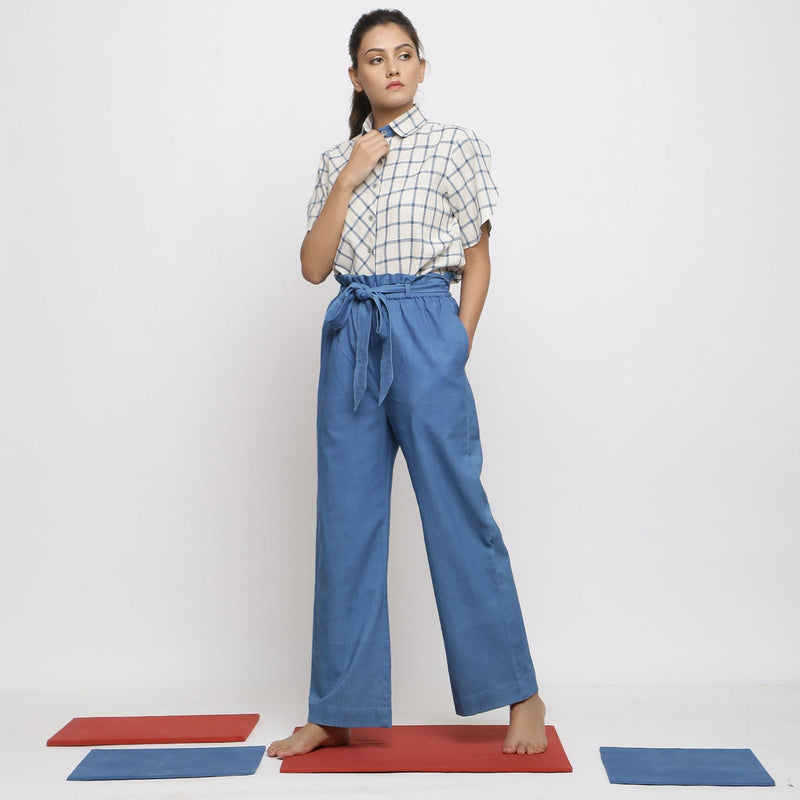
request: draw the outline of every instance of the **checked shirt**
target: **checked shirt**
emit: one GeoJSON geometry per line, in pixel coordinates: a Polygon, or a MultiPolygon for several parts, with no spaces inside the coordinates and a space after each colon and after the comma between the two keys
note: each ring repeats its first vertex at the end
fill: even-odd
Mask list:
{"type": "MultiPolygon", "coordinates": [[[[379,160],[365,180],[354,191],[350,199],[342,234],[333,265],[335,274],[361,274],[453,272],[452,281],[459,281],[465,263],[464,250],[477,244],[481,235],[481,225],[493,215],[499,193],[490,173],[491,155],[488,145],[471,130],[462,126],[429,121],[416,104],[380,130],[390,139],[390,152],[379,160]]],[[[355,139],[350,139],[327,150],[320,156],[314,188],[307,209],[307,231],[311,229],[324,204],[333,183],[350,158],[355,139]]],[[[363,134],[372,129],[373,120],[371,112],[363,124],[363,134]]]]}

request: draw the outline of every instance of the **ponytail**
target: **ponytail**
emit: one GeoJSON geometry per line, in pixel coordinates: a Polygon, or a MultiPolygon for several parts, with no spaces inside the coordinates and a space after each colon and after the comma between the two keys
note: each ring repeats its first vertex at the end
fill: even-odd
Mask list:
{"type": "Polygon", "coordinates": [[[353,89],[351,104],[351,109],[349,118],[350,134],[351,139],[359,135],[362,131],[363,124],[371,111],[371,106],[368,98],[363,90],[360,92],[353,89]]]}

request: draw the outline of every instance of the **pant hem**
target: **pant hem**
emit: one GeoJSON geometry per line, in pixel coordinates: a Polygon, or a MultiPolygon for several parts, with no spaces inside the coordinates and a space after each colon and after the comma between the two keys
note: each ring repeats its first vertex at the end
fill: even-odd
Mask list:
{"type": "Polygon", "coordinates": [[[342,727],[392,727],[391,709],[351,709],[334,707],[322,704],[311,703],[309,707],[308,721],[320,725],[342,727]]]}
{"type": "Polygon", "coordinates": [[[454,697],[455,711],[460,716],[470,716],[524,700],[539,691],[534,670],[519,679],[512,680],[486,691],[477,693],[466,697],[454,697]]]}

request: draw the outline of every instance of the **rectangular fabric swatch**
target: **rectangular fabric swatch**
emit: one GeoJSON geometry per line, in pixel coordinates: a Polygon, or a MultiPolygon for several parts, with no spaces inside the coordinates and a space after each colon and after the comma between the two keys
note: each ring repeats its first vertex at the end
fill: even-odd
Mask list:
{"type": "Polygon", "coordinates": [[[84,746],[107,745],[192,743],[219,742],[238,742],[246,740],[259,720],[259,714],[218,714],[211,715],[132,716],[124,717],[79,717],[72,720],[48,740],[47,746],[84,746]]]}
{"type": "Polygon", "coordinates": [[[774,781],[750,749],[649,748],[601,747],[600,754],[610,783],[648,785],[753,786],[775,786],[774,781]]]}
{"type": "Polygon", "coordinates": [[[266,746],[234,746],[230,747],[110,749],[92,749],[69,776],[67,780],[84,781],[209,777],[217,776],[250,775],[256,771],[266,750],[266,746]]]}
{"type": "Polygon", "coordinates": [[[343,772],[571,772],[572,768],[554,727],[546,726],[548,749],[543,754],[528,755],[506,754],[501,751],[507,729],[506,725],[399,725],[388,728],[353,728],[349,745],[320,748],[309,753],[282,759],[281,773],[343,772]]]}

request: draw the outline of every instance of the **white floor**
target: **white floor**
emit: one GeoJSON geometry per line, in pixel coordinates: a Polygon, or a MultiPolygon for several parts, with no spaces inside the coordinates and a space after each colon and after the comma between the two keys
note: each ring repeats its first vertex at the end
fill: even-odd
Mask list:
{"type": "MultiPolygon", "coordinates": [[[[629,687],[616,686],[553,686],[541,689],[548,708],[548,723],[555,725],[575,771],[568,774],[397,774],[285,775],[279,772],[280,762],[265,757],[255,775],[243,777],[147,781],[67,782],[66,777],[91,748],[47,748],[44,742],[74,716],[260,712],[262,718],[246,744],[267,744],[303,721],[287,701],[268,689],[206,692],[72,693],[0,693],[0,712],[3,722],[0,738],[0,799],[5,800],[59,800],[63,798],[146,798],[150,800],[188,798],[296,798],[300,800],[358,800],[362,798],[482,800],[526,798],[592,800],[650,800],[777,797],[800,798],[800,687],[748,686],[705,687],[693,686],[629,687]],[[597,750],[601,745],[665,747],[750,747],[776,782],[776,788],[659,787],[620,786],[609,784],[597,750]]],[[[395,710],[395,724],[505,723],[505,715],[500,710],[466,720],[437,711],[405,719],[395,710]]],[[[440,705],[417,695],[413,707],[437,709],[440,705]]]]}

